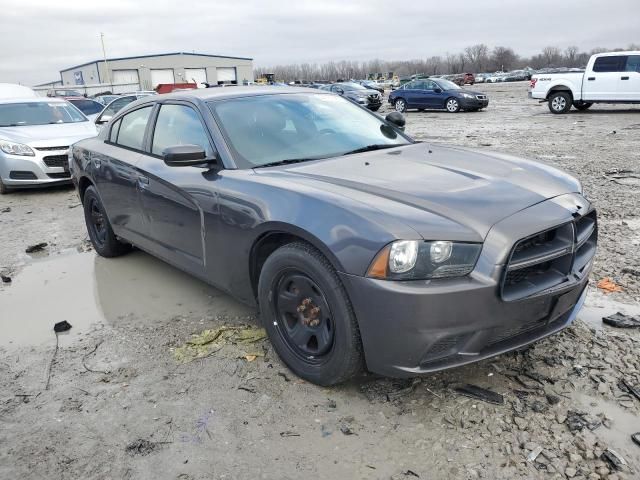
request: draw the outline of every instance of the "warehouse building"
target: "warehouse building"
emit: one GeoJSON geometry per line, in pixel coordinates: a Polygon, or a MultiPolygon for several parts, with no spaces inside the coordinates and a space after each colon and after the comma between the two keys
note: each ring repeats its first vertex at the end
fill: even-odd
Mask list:
{"type": "Polygon", "coordinates": [[[108,89],[116,93],[135,90],[154,90],[158,84],[169,83],[199,83],[206,82],[210,84],[242,84],[253,81],[253,67],[251,58],[235,57],[194,53],[177,52],[163,54],[116,58],[97,60],[65,69],[60,72],[63,87],[98,85],[113,87],[108,89]]]}

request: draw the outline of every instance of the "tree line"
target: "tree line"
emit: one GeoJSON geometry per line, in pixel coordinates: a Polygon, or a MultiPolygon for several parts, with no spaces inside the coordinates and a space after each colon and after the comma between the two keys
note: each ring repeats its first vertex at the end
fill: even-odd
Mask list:
{"type": "Polygon", "coordinates": [[[388,61],[379,59],[364,61],[332,61],[325,63],[303,63],[256,68],[254,72],[256,79],[267,73],[274,73],[277,80],[288,82],[298,80],[312,81],[317,80],[334,81],[340,79],[364,79],[369,74],[393,72],[401,77],[417,73],[430,75],[451,74],[467,72],[477,73],[515,70],[527,67],[538,69],[548,67],[584,67],[592,54],[608,51],[627,50],[640,50],[640,45],[631,44],[626,48],[595,48],[588,52],[582,51],[576,46],[570,46],[563,49],[556,46],[547,46],[538,54],[529,57],[518,55],[512,48],[500,46],[491,48],[482,43],[466,47],[462,52],[433,56],[422,59],[388,61]]]}

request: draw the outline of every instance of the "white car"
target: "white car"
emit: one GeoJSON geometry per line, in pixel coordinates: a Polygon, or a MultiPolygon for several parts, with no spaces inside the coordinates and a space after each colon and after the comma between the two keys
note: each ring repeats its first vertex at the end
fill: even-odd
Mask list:
{"type": "Polygon", "coordinates": [[[30,88],[22,85],[6,83],[0,83],[0,99],[5,98],[24,98],[37,97],[37,94],[30,88]]]}
{"type": "Polygon", "coordinates": [[[615,103],[640,104],[640,51],[627,51],[625,52],[612,52],[596,54],[591,57],[584,72],[569,71],[562,73],[545,73],[532,76],[529,89],[529,97],[535,99],[548,102],[551,113],[560,114],[568,112],[572,106],[579,110],[586,110],[595,103],[615,103]]]}
{"type": "Polygon", "coordinates": [[[68,159],[69,146],[80,140],[95,136],[97,132],[94,123],[73,106],[63,99],[55,98],[20,98],[0,99],[0,194],[4,194],[14,188],[43,186],[70,182],[68,159]]]}

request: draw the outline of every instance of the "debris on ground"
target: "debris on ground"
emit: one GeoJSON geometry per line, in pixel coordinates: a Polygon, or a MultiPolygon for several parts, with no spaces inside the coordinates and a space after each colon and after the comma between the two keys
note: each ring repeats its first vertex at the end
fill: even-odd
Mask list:
{"type": "Polygon", "coordinates": [[[602,318],[603,323],[618,328],[640,328],[640,318],[634,316],[626,315],[620,312],[615,313],[615,314],[602,318]]]}
{"type": "Polygon", "coordinates": [[[620,471],[628,464],[623,457],[615,451],[608,447],[602,454],[602,459],[609,463],[615,470],[620,471]]]}
{"type": "MultiPolygon", "coordinates": [[[[251,326],[222,326],[215,329],[208,329],[194,336],[188,341],[184,345],[173,350],[174,358],[180,363],[187,363],[199,358],[203,358],[211,355],[228,345],[251,345],[259,342],[266,338],[266,331],[262,328],[251,326]]],[[[253,361],[259,356],[264,356],[262,352],[250,351],[252,352],[245,352],[240,356],[248,361],[253,361]]]]}
{"type": "Polygon", "coordinates": [[[351,435],[355,435],[355,432],[348,426],[343,424],[343,425],[340,426],[340,430],[343,434],[348,436],[351,435]]]}
{"type": "Polygon", "coordinates": [[[12,207],[7,207],[3,209],[0,211],[3,213],[10,213],[12,209],[10,208],[12,207]]]}
{"type": "Polygon", "coordinates": [[[527,457],[527,461],[531,463],[535,461],[543,450],[544,449],[540,446],[536,446],[529,454],[527,457]]]}
{"type": "Polygon", "coordinates": [[[4,275],[0,275],[0,278],[3,283],[10,283],[12,282],[12,278],[8,276],[4,275]]]}
{"type": "Polygon", "coordinates": [[[579,432],[586,428],[590,430],[594,430],[601,426],[601,422],[592,418],[585,412],[578,411],[574,410],[568,410],[566,416],[566,422],[567,426],[572,433],[579,432]]]}
{"type": "Polygon", "coordinates": [[[606,277],[597,282],[597,287],[600,289],[610,293],[617,292],[622,292],[622,288],[618,285],[609,277],[606,277]]]}
{"type": "Polygon", "coordinates": [[[631,440],[639,446],[640,446],[640,432],[638,432],[631,435],[631,440]]]}
{"type": "Polygon", "coordinates": [[[457,388],[455,390],[462,395],[472,398],[490,403],[501,405],[505,402],[503,396],[492,391],[470,384],[465,385],[457,388]]]}
{"type": "Polygon", "coordinates": [[[156,450],[163,444],[169,443],[171,442],[153,442],[143,439],[138,439],[133,442],[127,445],[125,450],[129,455],[134,456],[144,456],[154,452],[156,450]]]}
{"type": "Polygon", "coordinates": [[[48,245],[49,244],[45,242],[41,242],[27,247],[25,250],[26,253],[34,253],[39,252],[45,249],[48,245]]]}
{"type": "Polygon", "coordinates": [[[54,332],[59,333],[65,332],[71,329],[72,325],[65,320],[61,321],[54,324],[54,332]]]}
{"type": "Polygon", "coordinates": [[[282,431],[284,432],[280,432],[280,436],[283,437],[300,437],[300,434],[292,431],[282,431]]]}
{"type": "Polygon", "coordinates": [[[625,390],[629,393],[635,397],[639,400],[640,400],[640,388],[638,388],[629,383],[627,380],[623,379],[620,383],[623,388],[621,388],[624,392],[625,390]]]}

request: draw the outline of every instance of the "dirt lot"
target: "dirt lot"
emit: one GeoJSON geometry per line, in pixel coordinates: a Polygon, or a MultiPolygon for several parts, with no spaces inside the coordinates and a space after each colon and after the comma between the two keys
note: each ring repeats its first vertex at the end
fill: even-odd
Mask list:
{"type": "Polygon", "coordinates": [[[545,106],[527,100],[525,83],[476,86],[491,96],[488,111],[475,113],[408,112],[407,131],[425,141],[453,143],[540,159],[580,176],[587,196],[599,206],[600,244],[592,281],[610,276],[623,291],[607,295],[591,287],[586,307],[573,327],[526,350],[435,375],[402,381],[367,376],[330,390],[300,381],[283,366],[266,341],[220,344],[211,355],[182,364],[181,347],[195,334],[224,325],[257,326],[254,312],[212,288],[138,251],[114,260],[99,258],[87,246],[81,207],[72,189],[26,191],[0,197],[0,272],[13,280],[0,286],[0,478],[44,479],[234,479],[355,478],[388,479],[639,478],[640,448],[629,437],[640,430],[640,399],[630,395],[622,381],[640,388],[640,331],[602,327],[601,317],[618,311],[640,315],[640,108],[597,106],[588,111],[554,117],[545,106]],[[504,394],[504,403],[496,405],[461,396],[454,388],[467,382],[504,394]],[[70,332],[55,337],[51,327],[63,319],[74,325],[70,332]],[[49,244],[40,252],[25,254],[26,247],[43,241],[49,244]],[[609,448],[626,461],[615,470],[615,456],[609,448]]]}

